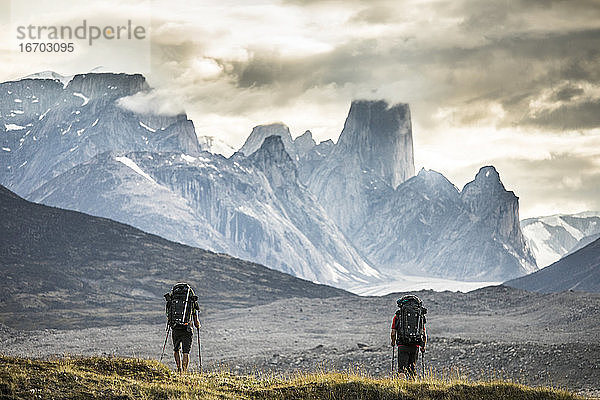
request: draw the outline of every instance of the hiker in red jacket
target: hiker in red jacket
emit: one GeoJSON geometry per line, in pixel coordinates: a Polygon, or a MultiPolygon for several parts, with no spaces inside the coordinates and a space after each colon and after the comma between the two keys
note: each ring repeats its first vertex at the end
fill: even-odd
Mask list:
{"type": "Polygon", "coordinates": [[[391,327],[391,347],[398,346],[398,373],[403,373],[408,377],[412,379],[416,376],[416,366],[419,350],[424,353],[427,340],[426,328],[425,327],[426,320],[425,316],[427,309],[422,306],[422,302],[417,296],[411,295],[407,295],[397,300],[398,309],[393,319],[391,327]]]}

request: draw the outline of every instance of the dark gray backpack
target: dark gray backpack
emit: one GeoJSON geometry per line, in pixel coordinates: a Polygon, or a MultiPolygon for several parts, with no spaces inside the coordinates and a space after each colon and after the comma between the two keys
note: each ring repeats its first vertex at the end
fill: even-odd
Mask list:
{"type": "Polygon", "coordinates": [[[421,345],[424,343],[425,335],[425,326],[427,309],[423,307],[422,302],[417,296],[411,295],[407,295],[397,300],[399,308],[396,312],[396,323],[395,328],[397,332],[397,342],[400,344],[417,344],[421,345]]]}
{"type": "Polygon", "coordinates": [[[191,287],[186,283],[178,283],[172,287],[171,292],[164,295],[166,302],[167,300],[166,309],[168,324],[173,328],[180,328],[188,326],[198,298],[194,293],[191,287]]]}

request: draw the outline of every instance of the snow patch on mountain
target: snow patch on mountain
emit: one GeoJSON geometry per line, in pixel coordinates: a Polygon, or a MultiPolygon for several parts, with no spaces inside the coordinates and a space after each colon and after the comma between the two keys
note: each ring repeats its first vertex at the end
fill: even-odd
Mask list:
{"type": "Polygon", "coordinates": [[[568,223],[562,218],[563,216],[558,215],[555,215],[544,218],[544,224],[554,227],[561,227],[565,229],[571,236],[578,240],[582,239],[585,236],[582,232],[572,226],[568,223]]]}
{"type": "Polygon", "coordinates": [[[83,101],[83,103],[79,106],[84,106],[88,104],[90,99],[81,93],[77,92],[74,92],[73,95],[74,96],[81,98],[83,101]]]}
{"type": "Polygon", "coordinates": [[[6,131],[12,131],[26,129],[24,128],[26,127],[11,123],[9,124],[5,124],[5,127],[6,131]]]}
{"type": "Polygon", "coordinates": [[[156,129],[152,128],[145,124],[141,121],[139,121],[139,125],[143,128],[153,133],[157,132],[156,131],[156,129]]]}
{"type": "Polygon", "coordinates": [[[192,162],[196,161],[196,157],[191,156],[184,154],[182,154],[181,157],[185,160],[190,163],[194,163],[192,162]]]}
{"type": "Polygon", "coordinates": [[[150,181],[156,184],[156,181],[150,176],[146,173],[133,161],[127,157],[123,156],[119,157],[114,158],[120,162],[127,166],[133,170],[140,175],[144,177],[150,181]]]}

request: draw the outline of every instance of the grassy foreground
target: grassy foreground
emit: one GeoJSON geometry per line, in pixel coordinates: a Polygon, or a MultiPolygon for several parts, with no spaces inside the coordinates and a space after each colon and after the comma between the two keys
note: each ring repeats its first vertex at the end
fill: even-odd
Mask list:
{"type": "Polygon", "coordinates": [[[0,356],[0,399],[130,399],[366,399],[412,399],[416,400],[439,399],[581,399],[574,394],[551,388],[534,388],[509,382],[495,381],[471,383],[457,378],[447,379],[426,379],[422,381],[412,382],[396,379],[377,379],[357,374],[332,372],[309,374],[298,374],[287,378],[275,377],[258,379],[254,377],[234,375],[228,372],[216,372],[178,376],[156,361],[120,358],[68,358],[46,361],[0,356]]]}

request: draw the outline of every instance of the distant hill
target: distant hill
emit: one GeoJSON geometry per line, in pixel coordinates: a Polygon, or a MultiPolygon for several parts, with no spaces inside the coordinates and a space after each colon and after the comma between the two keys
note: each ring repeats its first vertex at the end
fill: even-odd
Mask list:
{"type": "Polygon", "coordinates": [[[40,205],[26,201],[0,185],[0,318],[0,322],[15,328],[68,328],[93,325],[109,325],[164,320],[164,295],[176,281],[188,281],[200,297],[202,312],[230,307],[244,307],[267,303],[281,298],[302,297],[321,298],[352,295],[342,290],[317,284],[243,260],[171,242],[121,223],[76,212],[40,205]]]}
{"type": "Polygon", "coordinates": [[[529,247],[535,256],[537,264],[540,268],[547,266],[557,261],[561,258],[580,249],[600,237],[600,212],[593,211],[574,214],[562,214],[542,217],[530,218],[521,221],[521,228],[529,247]]]}
{"type": "Polygon", "coordinates": [[[593,292],[600,292],[600,240],[599,238],[581,249],[563,258],[551,265],[531,274],[506,282],[505,285],[526,290],[546,293],[570,290],[593,292]]]}

